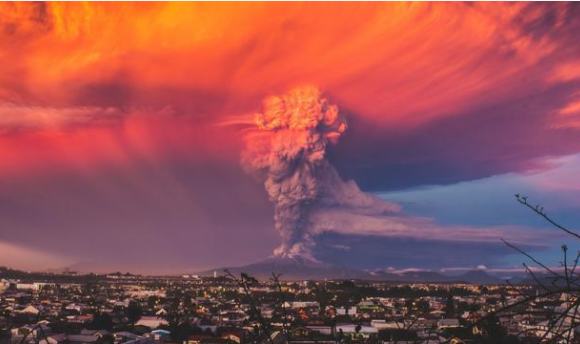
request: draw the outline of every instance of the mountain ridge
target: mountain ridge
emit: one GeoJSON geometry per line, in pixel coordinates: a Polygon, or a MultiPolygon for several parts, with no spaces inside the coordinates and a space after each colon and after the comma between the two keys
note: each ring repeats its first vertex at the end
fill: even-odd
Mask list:
{"type": "Polygon", "coordinates": [[[226,267],[196,272],[195,274],[201,276],[213,276],[214,272],[223,275],[226,270],[233,275],[244,273],[250,276],[261,279],[272,279],[272,273],[281,274],[280,278],[284,280],[347,279],[408,283],[458,283],[462,282],[476,284],[501,284],[505,281],[490,275],[486,271],[474,269],[469,270],[462,274],[453,276],[444,275],[438,272],[425,270],[407,271],[398,273],[387,271],[368,271],[339,266],[302,257],[277,257],[273,256],[258,262],[242,266],[226,267]]]}

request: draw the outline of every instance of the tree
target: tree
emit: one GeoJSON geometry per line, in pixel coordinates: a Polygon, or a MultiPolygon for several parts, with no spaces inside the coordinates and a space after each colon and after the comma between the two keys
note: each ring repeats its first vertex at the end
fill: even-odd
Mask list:
{"type": "Polygon", "coordinates": [[[186,338],[190,335],[187,333],[192,332],[190,319],[191,315],[188,310],[182,308],[180,302],[180,298],[174,295],[170,302],[165,308],[166,312],[164,315],[164,319],[168,321],[168,328],[172,335],[172,339],[176,341],[180,341],[185,340],[181,338],[186,338]]]}
{"type": "Polygon", "coordinates": [[[497,317],[493,316],[486,319],[480,325],[480,331],[483,343],[501,343],[499,344],[508,343],[512,343],[514,338],[507,336],[507,331],[501,326],[497,317]]]}
{"type": "Polygon", "coordinates": [[[159,300],[160,299],[156,296],[149,296],[147,300],[147,305],[150,309],[154,309],[157,304],[159,300]]]}
{"type": "Polygon", "coordinates": [[[379,331],[378,336],[379,339],[385,341],[415,341],[418,337],[416,331],[412,331],[407,329],[391,329],[389,330],[383,330],[379,331]]]}
{"type": "Polygon", "coordinates": [[[131,301],[125,310],[125,314],[129,321],[131,325],[135,326],[134,325],[141,317],[143,313],[142,309],[138,302],[132,301],[131,301]]]}
{"type": "Polygon", "coordinates": [[[195,332],[199,332],[200,332],[198,327],[196,331],[196,328],[189,322],[182,322],[173,329],[170,331],[172,340],[178,342],[182,342],[188,339],[190,335],[195,334],[195,332]]]}
{"type": "Polygon", "coordinates": [[[455,308],[455,303],[452,295],[449,295],[447,298],[445,308],[445,312],[447,317],[454,317],[456,313],[455,308]]]}
{"type": "Polygon", "coordinates": [[[315,301],[318,302],[319,306],[319,316],[324,317],[325,315],[325,311],[331,300],[331,294],[325,289],[327,288],[317,286],[317,287],[313,289],[313,293],[315,301]]]}
{"type": "Polygon", "coordinates": [[[89,328],[99,330],[112,330],[113,326],[113,320],[109,314],[105,313],[96,313],[93,318],[92,322],[89,324],[89,328]]]}
{"type": "MultiPolygon", "coordinates": [[[[577,271],[578,264],[580,259],[580,251],[570,260],[567,245],[561,245],[563,258],[558,268],[552,268],[517,246],[502,239],[505,244],[521,254],[535,266],[533,270],[527,263],[523,263],[523,267],[537,286],[537,293],[530,295],[520,293],[520,300],[488,314],[472,326],[483,328],[482,335],[491,342],[504,343],[513,342],[514,338],[509,336],[500,340],[501,332],[497,333],[497,316],[502,313],[508,313],[529,314],[527,306],[531,305],[539,300],[566,300],[566,308],[560,311],[549,309],[541,313],[535,312],[536,316],[541,315],[547,319],[543,335],[537,341],[544,343],[570,343],[574,329],[580,325],[580,275],[577,271]],[[538,274],[537,268],[543,270],[543,275],[538,274]]],[[[528,202],[528,197],[515,194],[516,200],[542,218],[551,225],[567,234],[575,240],[580,240],[580,234],[568,229],[551,218],[540,205],[533,205],[528,202]]],[[[524,330],[520,335],[526,335],[524,330]]],[[[515,287],[514,291],[519,292],[515,287]]]]}
{"type": "Polygon", "coordinates": [[[244,273],[241,273],[239,278],[234,275],[228,270],[224,270],[227,277],[238,285],[242,289],[244,294],[247,298],[249,302],[251,309],[251,315],[254,315],[256,320],[260,323],[261,330],[257,331],[257,338],[270,342],[270,344],[274,344],[271,327],[269,322],[263,317],[261,313],[258,309],[254,296],[251,290],[251,286],[259,283],[257,279],[244,273]]]}

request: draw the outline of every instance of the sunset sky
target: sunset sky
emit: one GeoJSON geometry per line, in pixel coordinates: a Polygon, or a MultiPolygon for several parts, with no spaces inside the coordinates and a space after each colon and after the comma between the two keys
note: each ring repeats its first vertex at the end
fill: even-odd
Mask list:
{"type": "Polygon", "coordinates": [[[281,241],[274,227],[274,209],[262,182],[245,173],[239,161],[249,133],[256,129],[247,120],[261,109],[263,99],[302,86],[317,86],[339,110],[349,126],[336,145],[329,146],[328,159],[345,181],[353,180],[361,189],[400,207],[396,215],[332,213],[338,224],[327,222],[313,233],[317,260],[366,269],[469,269],[484,264],[490,271],[517,268],[524,259],[500,242],[503,237],[557,266],[562,242],[575,251],[579,246],[516,202],[514,193],[526,194],[562,224],[580,231],[580,7],[571,3],[13,3],[0,3],[0,265],[36,270],[75,266],[152,273],[191,272],[207,268],[246,264],[268,257],[281,241]]]}

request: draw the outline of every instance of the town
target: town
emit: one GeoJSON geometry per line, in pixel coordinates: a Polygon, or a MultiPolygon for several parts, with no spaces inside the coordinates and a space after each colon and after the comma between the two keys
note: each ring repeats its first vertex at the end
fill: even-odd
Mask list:
{"type": "Polygon", "coordinates": [[[422,284],[349,280],[301,281],[285,281],[275,275],[270,279],[260,281],[248,275],[235,276],[226,272],[210,277],[200,277],[192,275],[172,276],[142,276],[118,273],[106,275],[93,275],[28,273],[2,268],[0,286],[0,344],[68,344],[101,343],[121,344],[172,343],[194,344],[225,343],[440,343],[530,343],[545,341],[574,343],[578,336],[571,326],[566,327],[567,317],[561,317],[557,332],[550,326],[553,315],[571,311],[572,296],[561,293],[554,297],[538,296],[541,290],[532,285],[422,284]]]}

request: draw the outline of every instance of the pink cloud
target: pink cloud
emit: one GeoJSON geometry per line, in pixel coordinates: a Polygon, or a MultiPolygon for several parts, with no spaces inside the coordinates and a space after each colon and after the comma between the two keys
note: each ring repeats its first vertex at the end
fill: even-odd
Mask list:
{"type": "Polygon", "coordinates": [[[0,242],[0,260],[3,266],[5,266],[33,271],[41,271],[47,269],[53,269],[63,267],[75,261],[70,257],[67,257],[61,254],[54,252],[48,252],[39,248],[32,248],[8,243],[4,242],[0,242]]]}
{"type": "Polygon", "coordinates": [[[317,235],[327,232],[333,232],[344,234],[400,238],[408,238],[431,241],[489,243],[501,244],[501,238],[515,244],[534,246],[538,248],[548,245],[546,240],[550,241],[554,239],[554,234],[550,231],[531,230],[522,226],[493,226],[445,225],[437,224],[435,220],[430,218],[388,214],[372,213],[362,213],[354,209],[346,209],[342,208],[336,209],[317,209],[310,214],[309,223],[312,234],[317,235]]]}

